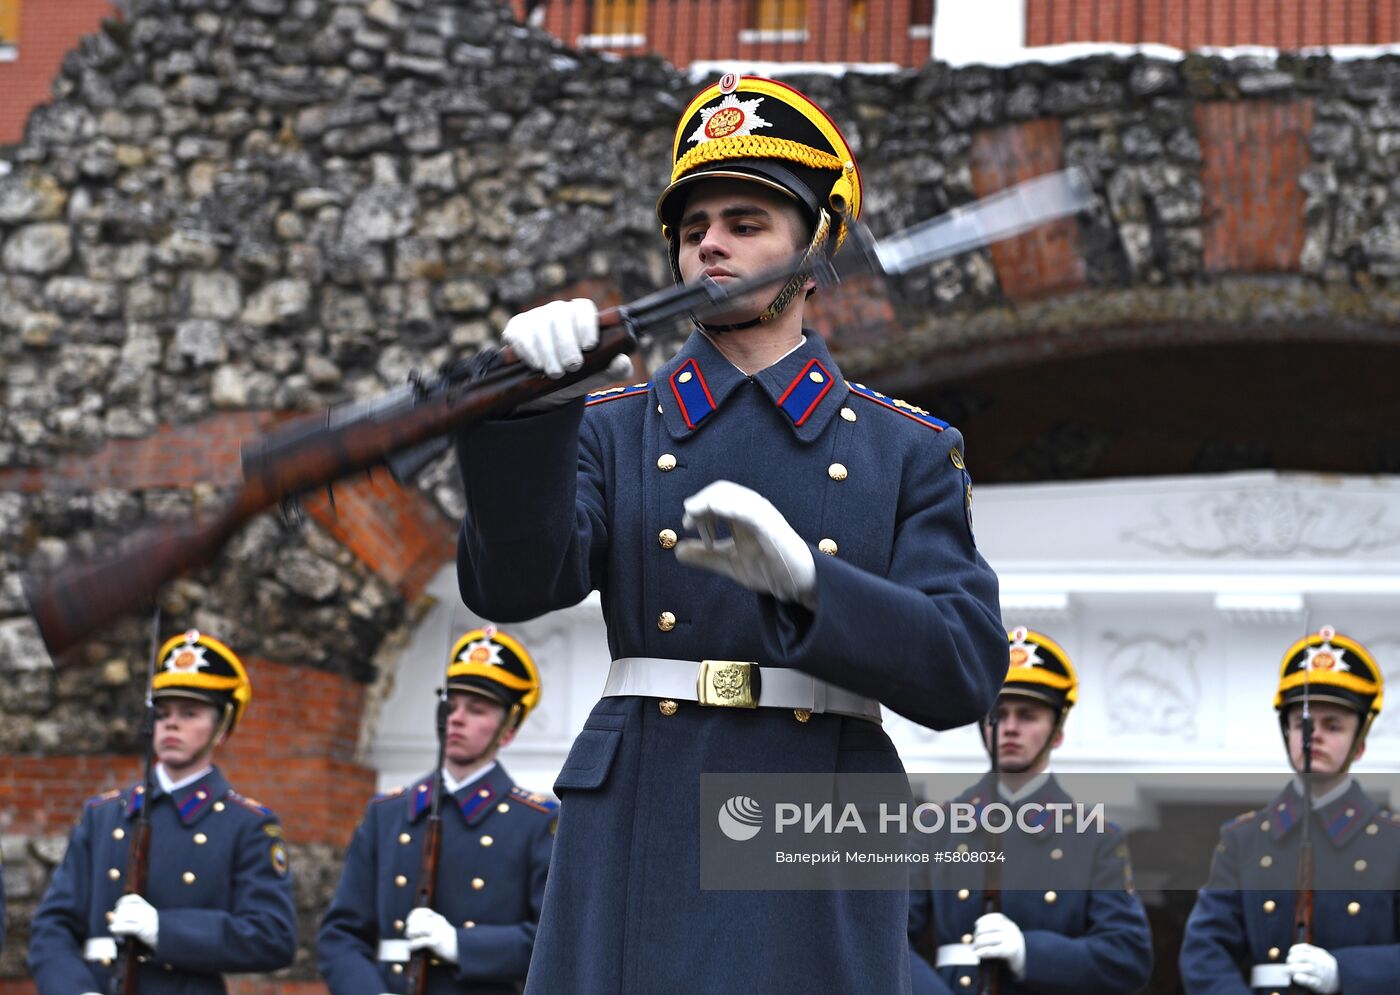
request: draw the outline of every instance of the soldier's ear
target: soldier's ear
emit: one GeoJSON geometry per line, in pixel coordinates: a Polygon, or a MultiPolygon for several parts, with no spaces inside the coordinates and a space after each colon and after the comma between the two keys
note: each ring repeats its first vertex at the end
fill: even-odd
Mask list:
{"type": "Polygon", "coordinates": [[[1063,743],[1065,736],[1063,728],[1057,731],[1051,745],[1053,749],[1058,749],[1063,743]]]}
{"type": "Polygon", "coordinates": [[[1360,760],[1364,755],[1366,748],[1366,743],[1364,739],[1361,742],[1357,744],[1352,760],[1353,763],[1360,760]]]}
{"type": "Polygon", "coordinates": [[[497,746],[498,750],[507,746],[513,741],[518,730],[515,728],[508,728],[500,737],[497,746]]]}

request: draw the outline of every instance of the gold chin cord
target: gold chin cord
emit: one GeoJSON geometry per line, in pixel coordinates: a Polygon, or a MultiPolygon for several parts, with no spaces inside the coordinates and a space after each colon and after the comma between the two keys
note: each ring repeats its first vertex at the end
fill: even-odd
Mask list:
{"type": "Polygon", "coordinates": [[[791,278],[757,320],[761,323],[770,321],[782,313],[799,293],[811,275],[811,261],[824,247],[831,233],[832,221],[830,213],[824,208],[819,211],[817,222],[811,241],[791,278]]]}

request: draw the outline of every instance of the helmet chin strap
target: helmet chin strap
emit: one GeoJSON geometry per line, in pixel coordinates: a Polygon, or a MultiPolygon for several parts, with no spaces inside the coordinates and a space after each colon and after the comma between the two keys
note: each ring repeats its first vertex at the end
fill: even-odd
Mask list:
{"type": "Polygon", "coordinates": [[[695,325],[705,332],[718,334],[750,328],[771,321],[782,314],[804,287],[811,275],[811,261],[825,246],[831,231],[831,216],[827,210],[821,209],[818,213],[818,217],[812,238],[793,274],[768,306],[756,317],[747,321],[731,324],[711,324],[696,320],[695,325]]]}

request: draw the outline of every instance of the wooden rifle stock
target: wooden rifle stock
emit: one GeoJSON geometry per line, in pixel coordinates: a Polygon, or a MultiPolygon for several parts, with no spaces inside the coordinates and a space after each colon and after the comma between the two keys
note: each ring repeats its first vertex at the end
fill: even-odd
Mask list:
{"type": "MultiPolygon", "coordinates": [[[[148,882],[151,829],[147,810],[148,800],[143,797],[140,816],[133,830],[128,853],[127,877],[124,894],[144,895],[148,882]]],[[[140,961],[137,952],[140,942],[130,936],[121,945],[121,953],[113,976],[116,995],[137,995],[140,966],[140,961]]]]}
{"type": "MultiPolygon", "coordinates": [[[[145,747],[145,756],[140,806],[128,850],[128,860],[124,895],[144,895],[148,885],[151,838],[150,803],[155,757],[154,743],[156,718],[153,696],[155,672],[158,664],[161,613],[158,605],[153,612],[150,635],[150,662],[141,734],[145,747]]],[[[117,964],[111,977],[111,990],[117,995],[138,995],[140,961],[137,950],[140,941],[129,937],[122,944],[117,964]]]]}
{"type": "MultiPolygon", "coordinates": [[[[415,898],[415,907],[432,907],[435,897],[437,871],[441,842],[441,812],[431,813],[426,826],[415,898]]],[[[406,982],[406,992],[410,995],[426,995],[431,951],[425,948],[414,953],[409,966],[406,982]]],[[[441,792],[441,786],[434,790],[441,792]]]]}
{"type": "MultiPolygon", "coordinates": [[[[983,915],[1001,912],[1001,869],[999,861],[989,860],[984,865],[983,894],[983,915]]],[[[999,702],[994,702],[988,721],[990,741],[989,751],[991,762],[990,802],[999,800],[999,702]]],[[[979,966],[979,995],[999,995],[1002,972],[1001,967],[1002,962],[997,960],[983,960],[979,966]]]]}
{"type": "MultiPolygon", "coordinates": [[[[1303,808],[1294,910],[1294,943],[1313,943],[1313,926],[1314,896],[1313,884],[1314,858],[1312,837],[1313,805],[1312,776],[1312,740],[1314,729],[1310,708],[1308,684],[1305,679],[1303,712],[1301,730],[1304,763],[1302,796],[1303,808]]],[[[1300,993],[1307,992],[1302,986],[1292,984],[1289,991],[1300,993]]]]}
{"type": "MultiPolygon", "coordinates": [[[[415,908],[432,908],[435,898],[437,874],[441,844],[442,822],[441,810],[445,785],[443,775],[449,706],[446,684],[438,690],[438,703],[436,713],[436,727],[438,739],[437,760],[415,894],[415,908]]],[[[410,995],[426,995],[431,952],[428,948],[413,954],[406,979],[406,992],[410,995]]]]}
{"type": "Polygon", "coordinates": [[[599,313],[600,342],[585,356],[581,369],[555,381],[516,361],[508,348],[495,354],[499,363],[475,378],[457,381],[445,377],[418,395],[406,387],[373,404],[335,422],[327,411],[301,418],[258,440],[244,452],[244,482],[231,502],[218,515],[151,527],[108,558],[68,568],[53,576],[26,578],[26,596],[48,651],[56,656],[84,641],[97,631],[146,602],[167,581],[210,562],[234,533],[258,513],[384,463],[390,456],[545,395],[604,370],[614,357],[633,348],[636,342],[626,308],[613,308],[599,313]]]}

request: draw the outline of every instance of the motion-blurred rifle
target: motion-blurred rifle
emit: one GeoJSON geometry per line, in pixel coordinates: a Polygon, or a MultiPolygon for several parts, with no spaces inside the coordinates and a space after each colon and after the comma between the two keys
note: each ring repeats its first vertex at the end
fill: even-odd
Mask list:
{"type": "Polygon", "coordinates": [[[430,376],[412,375],[408,384],[380,396],[296,420],[244,447],[242,487],[217,515],[152,528],[106,559],[70,567],[53,576],[27,578],[25,593],[49,653],[59,655],[139,605],[168,580],[210,562],[235,532],[255,515],[379,466],[389,466],[402,481],[451,446],[451,437],[486,418],[504,415],[522,404],[605,370],[616,355],[634,350],[655,332],[687,317],[702,319],[763,288],[780,286],[803,265],[810,266],[812,279],[824,286],[864,273],[893,274],[974,249],[1086,208],[1093,199],[1087,180],[1076,169],[1040,176],[876,242],[865,228],[852,224],[842,253],[808,260],[800,252],[770,271],[722,283],[707,278],[669,288],[599,314],[600,339],[579,370],[555,381],[517,361],[509,349],[489,349],[469,359],[451,362],[430,376]]]}

